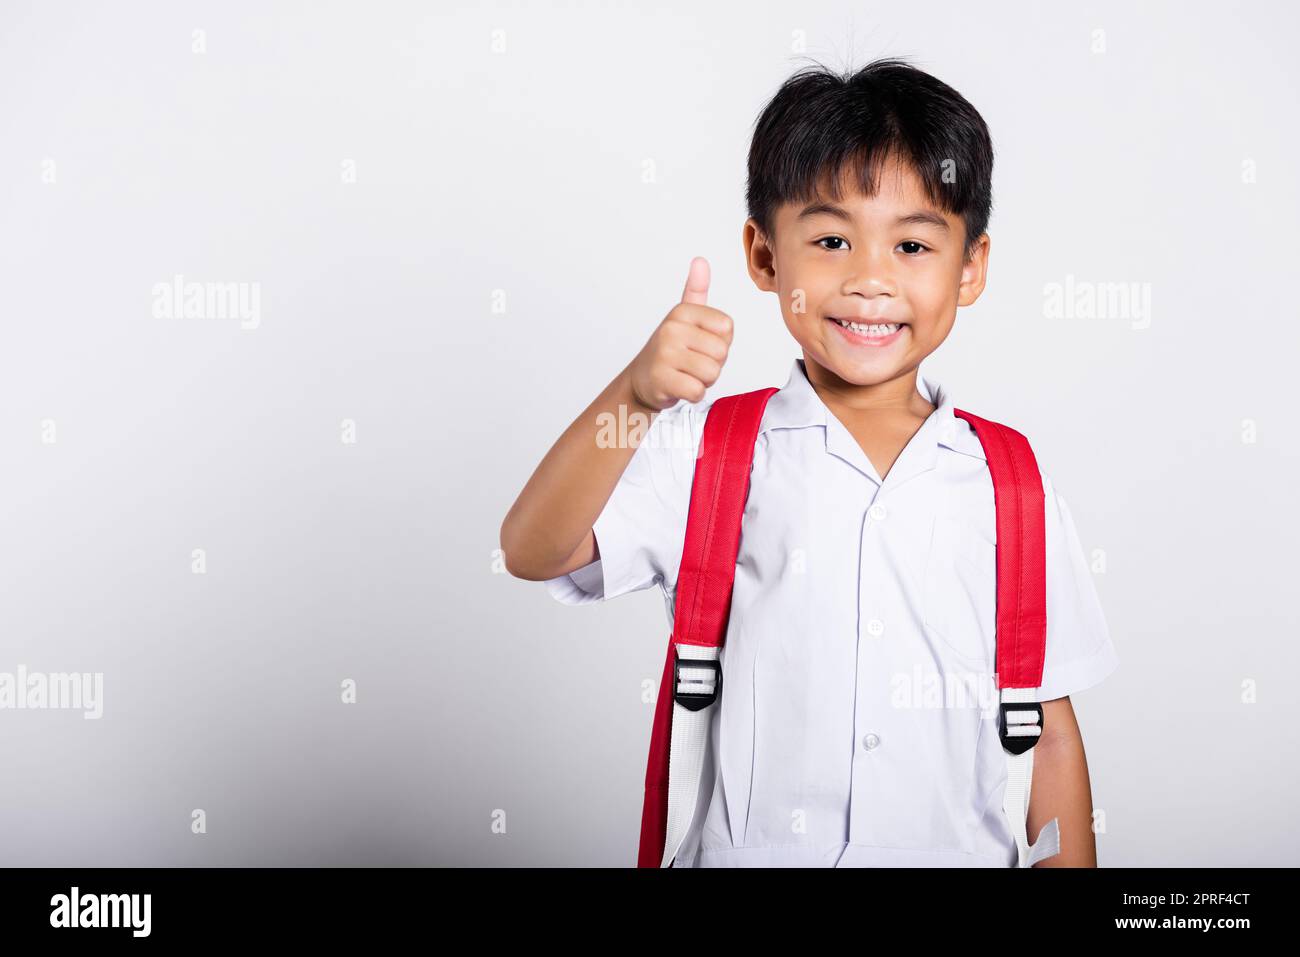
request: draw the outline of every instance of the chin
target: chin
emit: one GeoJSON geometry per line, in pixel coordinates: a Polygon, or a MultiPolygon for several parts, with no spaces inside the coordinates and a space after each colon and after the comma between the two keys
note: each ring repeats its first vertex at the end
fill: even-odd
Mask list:
{"type": "Polygon", "coordinates": [[[809,356],[826,370],[846,383],[859,386],[875,385],[889,381],[897,377],[905,368],[904,364],[892,358],[880,357],[865,357],[855,361],[835,354],[833,348],[823,348],[818,350],[804,349],[809,356]]]}

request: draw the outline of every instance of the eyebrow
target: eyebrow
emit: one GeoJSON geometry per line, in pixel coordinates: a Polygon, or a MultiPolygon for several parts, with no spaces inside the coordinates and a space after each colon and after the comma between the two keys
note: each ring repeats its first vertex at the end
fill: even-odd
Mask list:
{"type": "MultiPolygon", "coordinates": [[[[895,225],[932,225],[945,231],[949,231],[949,226],[945,219],[937,213],[927,210],[918,210],[895,219],[895,225]]],[[[828,215],[846,222],[852,222],[852,215],[842,207],[824,202],[815,202],[805,207],[797,216],[798,221],[817,215],[828,215]]]]}

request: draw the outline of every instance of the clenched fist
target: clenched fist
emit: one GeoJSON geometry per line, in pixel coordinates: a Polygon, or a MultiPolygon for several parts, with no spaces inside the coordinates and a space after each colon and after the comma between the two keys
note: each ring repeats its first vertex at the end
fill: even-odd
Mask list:
{"type": "Polygon", "coordinates": [[[707,388],[717,380],[727,357],[733,334],[733,321],[727,314],[707,305],[710,271],[708,260],[696,256],[691,263],[681,302],[673,307],[629,366],[628,373],[633,395],[639,404],[656,412],[672,407],[681,399],[694,403],[703,400],[707,388]]]}

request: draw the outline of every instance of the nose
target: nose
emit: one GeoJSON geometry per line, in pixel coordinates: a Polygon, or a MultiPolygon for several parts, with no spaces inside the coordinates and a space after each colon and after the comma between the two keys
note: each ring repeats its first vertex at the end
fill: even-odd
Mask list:
{"type": "Polygon", "coordinates": [[[897,292],[891,251],[878,249],[873,244],[862,244],[846,262],[844,278],[840,293],[845,296],[858,295],[869,298],[881,295],[895,296],[897,292]]]}

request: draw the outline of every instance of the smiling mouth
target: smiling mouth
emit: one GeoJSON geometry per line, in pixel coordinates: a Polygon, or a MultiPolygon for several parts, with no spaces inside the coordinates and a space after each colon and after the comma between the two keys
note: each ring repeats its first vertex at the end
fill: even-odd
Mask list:
{"type": "Polygon", "coordinates": [[[907,323],[893,322],[874,323],[866,322],[856,322],[828,316],[829,320],[859,335],[869,338],[883,338],[894,335],[907,323]]]}

